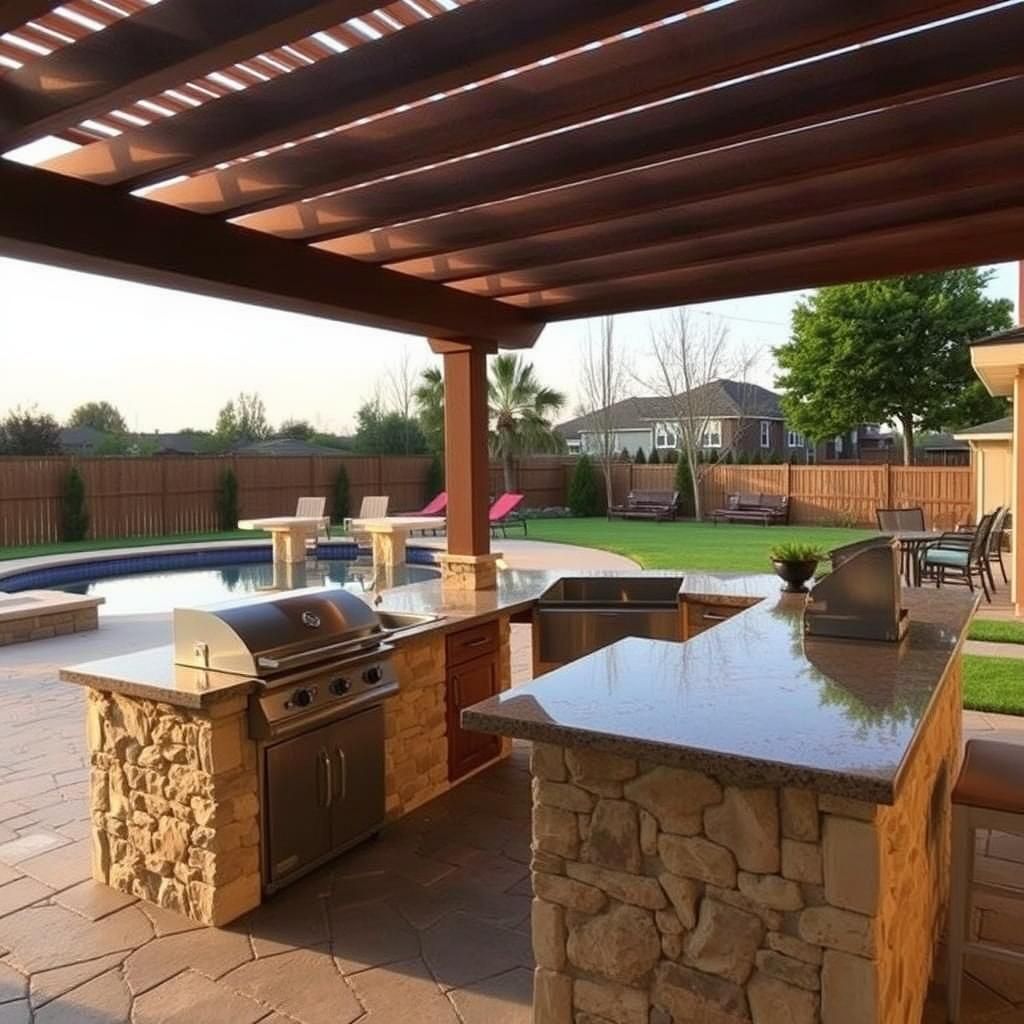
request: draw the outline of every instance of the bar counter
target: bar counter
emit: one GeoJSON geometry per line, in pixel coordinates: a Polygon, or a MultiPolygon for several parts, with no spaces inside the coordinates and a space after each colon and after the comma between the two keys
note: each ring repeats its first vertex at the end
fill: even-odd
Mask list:
{"type": "Polygon", "coordinates": [[[949,790],[959,762],[962,700],[960,650],[975,599],[963,592],[906,591],[911,627],[901,644],[804,638],[801,596],[781,595],[775,578],[688,576],[682,594],[750,606],[683,644],[629,638],[463,712],[465,727],[533,740],[534,1024],[605,1020],[634,1024],[702,1021],[727,1024],[919,1024],[946,902],[949,866],[949,790]]]}

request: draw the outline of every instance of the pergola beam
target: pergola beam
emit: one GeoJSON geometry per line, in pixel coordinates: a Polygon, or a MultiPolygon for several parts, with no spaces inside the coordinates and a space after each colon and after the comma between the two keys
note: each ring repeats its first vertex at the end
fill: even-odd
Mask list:
{"type": "Polygon", "coordinates": [[[1024,205],[1009,209],[949,220],[940,223],[864,232],[844,240],[745,257],[712,261],[696,266],[625,279],[512,297],[504,301],[532,310],[546,321],[577,319],[823,286],[1016,259],[1024,249],[1024,205]]]}
{"type": "Polygon", "coordinates": [[[508,347],[531,346],[543,328],[541,322],[528,313],[491,300],[466,295],[449,288],[261,234],[38,169],[0,160],[0,254],[166,287],[375,327],[442,338],[474,337],[508,347]]]}
{"type": "Polygon", "coordinates": [[[1024,132],[977,145],[860,166],[850,170],[816,175],[795,188],[789,182],[703,200],[697,196],[653,212],[551,232],[522,240],[391,264],[392,268],[431,280],[453,283],[471,292],[495,296],[596,278],[607,261],[665,258],[666,265],[682,265],[687,252],[704,252],[709,244],[742,253],[748,244],[756,251],[765,248],[783,225],[800,225],[826,234],[827,223],[857,224],[884,215],[947,218],[959,204],[985,202],[985,196],[1010,198],[1011,206],[1024,192],[1024,132]]]}
{"type": "Polygon", "coordinates": [[[290,204],[242,218],[248,226],[289,237],[326,238],[500,200],[778,132],[1024,72],[1024,51],[1016,42],[1024,36],[1024,8],[1017,5],[734,84],[646,108],[518,145],[387,179],[298,204],[290,204]]]}
{"type": "Polygon", "coordinates": [[[334,189],[543,133],[741,75],[756,73],[784,63],[813,56],[937,18],[982,6],[982,0],[892,0],[880,10],[876,4],[826,5],[817,0],[793,0],[780,11],[757,0],[738,2],[527,70],[510,79],[491,81],[476,89],[448,96],[444,101],[418,105],[389,118],[386,134],[377,123],[360,125],[246,162],[208,171],[160,189],[153,198],[197,212],[250,213],[334,189]]]}
{"type": "Polygon", "coordinates": [[[379,0],[248,0],[244,3],[212,3],[208,0],[166,0],[116,23],[0,78],[0,152],[47,134],[59,133],[89,118],[109,112],[124,103],[151,96],[253,56],[303,38],[319,30],[369,12],[380,6],[379,0]]]}
{"type": "Polygon", "coordinates": [[[697,5],[701,0],[500,0],[476,0],[472,4],[412,25],[390,36],[322,60],[312,66],[246,89],[165,121],[127,132],[115,139],[100,141],[47,163],[48,168],[104,184],[120,183],[132,189],[268,148],[485,78],[697,5]]]}
{"type": "Polygon", "coordinates": [[[798,186],[801,192],[820,177],[904,161],[910,165],[967,146],[1002,139],[1005,134],[1024,132],[1024,79],[1016,79],[890,108],[848,120],[651,166],[549,191],[533,193],[490,206],[456,211],[447,216],[325,240],[320,247],[373,262],[385,263],[411,273],[444,278],[450,266],[465,258],[473,267],[494,257],[500,267],[503,247],[516,241],[531,252],[540,251],[548,235],[559,245],[563,238],[598,234],[617,221],[648,215],[656,219],[661,210],[718,199],[738,198],[747,192],[771,187],[798,186]]]}

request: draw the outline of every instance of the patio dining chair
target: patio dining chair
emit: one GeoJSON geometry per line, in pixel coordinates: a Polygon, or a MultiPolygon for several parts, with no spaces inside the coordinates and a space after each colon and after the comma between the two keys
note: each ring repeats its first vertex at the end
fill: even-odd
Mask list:
{"type": "MultiPolygon", "coordinates": [[[[922,531],[926,529],[923,509],[916,507],[912,508],[876,508],[876,514],[879,530],[886,533],[896,533],[902,531],[922,531]]],[[[913,577],[911,570],[913,565],[912,560],[915,556],[915,549],[913,544],[901,544],[901,575],[910,583],[913,577]]]]}
{"type": "MultiPolygon", "coordinates": [[[[1004,583],[1009,582],[1003,557],[1003,541],[1009,514],[1009,507],[1001,506],[996,508],[992,525],[989,535],[986,552],[986,558],[989,565],[989,573],[990,581],[995,587],[991,566],[992,562],[998,564],[1004,583]]],[[[958,528],[957,532],[966,536],[973,536],[978,526],[963,526],[958,528]]]]}
{"type": "Polygon", "coordinates": [[[937,588],[947,582],[965,583],[973,593],[975,575],[980,580],[986,600],[991,604],[991,593],[989,587],[991,572],[987,556],[987,544],[995,516],[990,512],[982,517],[974,534],[967,535],[955,532],[944,533],[934,542],[923,547],[919,554],[921,577],[935,580],[937,588]]]}

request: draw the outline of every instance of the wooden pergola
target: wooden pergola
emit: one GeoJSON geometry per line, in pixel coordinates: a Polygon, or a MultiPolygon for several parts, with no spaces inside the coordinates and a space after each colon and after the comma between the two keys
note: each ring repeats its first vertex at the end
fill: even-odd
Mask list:
{"type": "Polygon", "coordinates": [[[706,7],[695,0],[368,0],[70,0],[6,0],[0,7],[0,151],[9,152],[51,135],[77,147],[36,165],[0,160],[0,254],[426,336],[445,359],[450,552],[471,558],[486,555],[486,353],[531,346],[548,322],[1017,258],[1024,252],[1024,5],[986,9],[987,0],[865,0],[856,4],[747,0],[706,7]]]}

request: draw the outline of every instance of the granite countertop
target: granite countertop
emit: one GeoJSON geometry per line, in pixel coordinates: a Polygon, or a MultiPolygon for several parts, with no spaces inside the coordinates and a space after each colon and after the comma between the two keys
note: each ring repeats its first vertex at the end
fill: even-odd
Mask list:
{"type": "Polygon", "coordinates": [[[465,728],[570,746],[587,746],[659,763],[702,770],[747,784],[794,785],[877,803],[893,803],[902,768],[962,641],[976,600],[970,594],[927,589],[903,591],[912,624],[901,644],[803,637],[803,596],[782,594],[775,576],[736,577],[690,574],[681,591],[682,596],[750,604],[745,611],[684,643],[628,638],[462,712],[465,728]]]}

